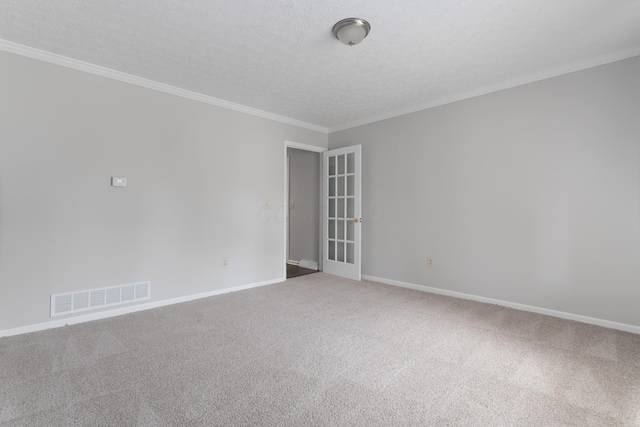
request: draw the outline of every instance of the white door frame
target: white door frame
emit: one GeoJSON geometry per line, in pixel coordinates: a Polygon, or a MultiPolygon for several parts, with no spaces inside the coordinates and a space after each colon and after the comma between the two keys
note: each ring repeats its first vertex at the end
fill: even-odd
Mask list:
{"type": "MultiPolygon", "coordinates": [[[[286,265],[288,261],[288,253],[287,253],[289,233],[289,173],[287,151],[288,148],[292,148],[307,151],[318,153],[328,152],[328,148],[290,141],[284,140],[284,200],[285,204],[284,215],[284,251],[283,276],[286,280],[286,265]]],[[[320,188],[319,213],[320,211],[319,238],[320,247],[319,250],[319,271],[322,271],[322,251],[323,221],[322,212],[323,200],[322,177],[323,169],[320,167],[320,173],[318,179],[320,188]]],[[[320,166],[322,166],[322,156],[319,156],[320,166]]]]}

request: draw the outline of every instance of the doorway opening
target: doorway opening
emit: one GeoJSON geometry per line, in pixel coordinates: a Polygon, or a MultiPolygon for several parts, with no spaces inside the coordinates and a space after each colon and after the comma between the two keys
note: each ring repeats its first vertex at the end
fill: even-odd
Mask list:
{"type": "Polygon", "coordinates": [[[325,148],[285,141],[285,210],[286,214],[285,237],[285,258],[286,262],[285,275],[286,279],[322,271],[321,220],[321,166],[322,158],[321,154],[325,148]]]}

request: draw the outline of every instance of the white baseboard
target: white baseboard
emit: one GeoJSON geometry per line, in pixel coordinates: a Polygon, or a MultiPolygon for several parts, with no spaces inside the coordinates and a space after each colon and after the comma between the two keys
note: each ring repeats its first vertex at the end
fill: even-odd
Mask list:
{"type": "Polygon", "coordinates": [[[314,261],[304,260],[300,260],[299,265],[299,267],[318,271],[318,263],[314,261]]]}
{"type": "Polygon", "coordinates": [[[259,287],[284,282],[284,278],[277,279],[222,289],[198,294],[190,295],[138,305],[123,307],[111,310],[54,320],[46,322],[0,331],[0,337],[17,335],[60,327],[123,315],[127,314],[151,309],[195,300],[228,293],[259,287]]]}
{"type": "MultiPolygon", "coordinates": [[[[71,317],[0,331],[0,337],[17,335],[97,320],[170,305],[253,288],[284,282],[284,278],[277,279],[250,284],[165,300],[157,301],[144,304],[118,308],[111,310],[71,317]]],[[[640,334],[640,326],[626,324],[569,313],[533,306],[490,298],[437,288],[366,275],[362,275],[362,279],[415,290],[498,305],[516,309],[600,326],[633,333],[640,334]]]]}
{"type": "Polygon", "coordinates": [[[287,263],[288,264],[292,265],[297,266],[299,265],[300,261],[292,260],[288,260],[287,263]]]}
{"type": "Polygon", "coordinates": [[[640,326],[626,324],[575,314],[554,310],[533,306],[490,298],[437,288],[382,278],[366,275],[362,275],[362,279],[399,287],[407,288],[420,291],[476,301],[480,302],[493,304],[524,311],[547,315],[551,316],[580,322],[633,333],[640,334],[640,326]]]}

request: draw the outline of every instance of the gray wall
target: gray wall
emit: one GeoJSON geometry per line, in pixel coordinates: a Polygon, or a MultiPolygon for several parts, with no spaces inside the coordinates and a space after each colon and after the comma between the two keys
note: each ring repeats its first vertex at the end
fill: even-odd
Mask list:
{"type": "Polygon", "coordinates": [[[288,153],[290,165],[289,174],[289,201],[296,207],[290,211],[289,234],[289,259],[296,261],[305,260],[319,262],[319,226],[320,222],[319,213],[320,183],[320,153],[288,148],[288,153]]]}
{"type": "Polygon", "coordinates": [[[196,102],[0,51],[0,331],[49,320],[50,294],[150,280],[155,301],[281,278],[284,270],[284,139],[326,147],[328,135],[196,102]],[[110,176],[126,176],[130,185],[124,189],[110,187],[110,176]],[[221,258],[229,257],[229,269],[221,269],[221,258]]]}
{"type": "Polygon", "coordinates": [[[631,59],[331,134],[329,138],[330,149],[360,143],[363,148],[363,274],[640,326],[640,116],[640,57],[631,59]],[[427,257],[434,257],[435,269],[427,268],[427,257]]]}

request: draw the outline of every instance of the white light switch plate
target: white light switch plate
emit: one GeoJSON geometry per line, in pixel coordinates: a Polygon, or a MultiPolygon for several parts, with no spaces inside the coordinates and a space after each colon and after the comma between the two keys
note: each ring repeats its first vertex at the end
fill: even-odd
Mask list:
{"type": "Polygon", "coordinates": [[[111,185],[115,187],[126,187],[127,185],[127,178],[125,177],[112,177],[111,180],[111,185]]]}

